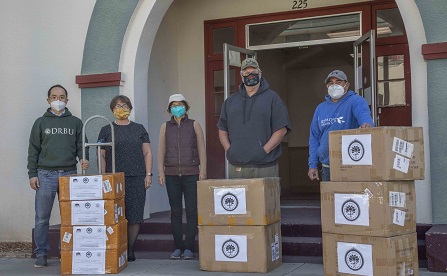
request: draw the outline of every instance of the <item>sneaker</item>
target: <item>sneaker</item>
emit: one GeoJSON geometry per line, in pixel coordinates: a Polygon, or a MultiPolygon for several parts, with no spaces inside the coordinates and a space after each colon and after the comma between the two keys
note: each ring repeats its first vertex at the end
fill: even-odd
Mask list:
{"type": "Polygon", "coordinates": [[[185,260],[192,259],[194,258],[193,252],[191,250],[187,249],[183,252],[183,256],[185,260]]]}
{"type": "Polygon", "coordinates": [[[38,256],[37,258],[34,266],[39,268],[42,267],[46,267],[47,265],[47,256],[43,255],[45,256],[38,256]]]}
{"type": "Polygon", "coordinates": [[[170,256],[170,259],[179,259],[182,255],[182,253],[180,249],[176,249],[170,256]]]}

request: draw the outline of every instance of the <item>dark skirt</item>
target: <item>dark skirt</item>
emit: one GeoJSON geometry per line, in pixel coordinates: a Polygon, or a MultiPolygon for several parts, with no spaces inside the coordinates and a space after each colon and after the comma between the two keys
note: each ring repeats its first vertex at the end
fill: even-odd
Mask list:
{"type": "Polygon", "coordinates": [[[145,176],[125,176],[125,214],[129,224],[137,224],[143,222],[144,209],[146,198],[146,190],[144,184],[145,176]]]}

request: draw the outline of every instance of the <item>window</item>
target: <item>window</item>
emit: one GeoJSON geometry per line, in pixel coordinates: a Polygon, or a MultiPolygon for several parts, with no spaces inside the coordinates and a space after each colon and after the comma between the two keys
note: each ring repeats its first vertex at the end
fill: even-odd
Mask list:
{"type": "Polygon", "coordinates": [[[379,56],[377,60],[378,64],[378,77],[377,75],[378,83],[377,89],[378,93],[378,107],[395,106],[406,106],[405,90],[404,67],[404,55],[391,55],[389,56],[379,56]]]}
{"type": "Polygon", "coordinates": [[[321,44],[348,41],[353,41],[361,36],[361,17],[360,13],[355,13],[351,14],[335,15],[284,21],[255,24],[250,24],[246,26],[247,42],[247,48],[255,50],[261,49],[291,47],[304,45],[321,44]]]}

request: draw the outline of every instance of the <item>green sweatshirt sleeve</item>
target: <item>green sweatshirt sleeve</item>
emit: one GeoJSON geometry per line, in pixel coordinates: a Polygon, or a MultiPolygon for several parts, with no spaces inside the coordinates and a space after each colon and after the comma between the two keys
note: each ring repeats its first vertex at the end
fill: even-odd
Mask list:
{"type": "Polygon", "coordinates": [[[34,122],[30,135],[28,153],[28,163],[27,165],[29,178],[36,177],[37,177],[38,160],[40,152],[41,152],[41,145],[42,141],[41,136],[40,121],[39,119],[34,122]]]}
{"type": "MultiPolygon", "coordinates": [[[[77,125],[76,141],[77,155],[78,159],[80,160],[83,158],[82,153],[82,131],[83,125],[82,121],[79,121],[79,122],[77,125]]],[[[89,150],[90,149],[86,148],[86,160],[89,160],[89,150]]],[[[85,142],[88,143],[87,137],[85,137],[85,142]]]]}

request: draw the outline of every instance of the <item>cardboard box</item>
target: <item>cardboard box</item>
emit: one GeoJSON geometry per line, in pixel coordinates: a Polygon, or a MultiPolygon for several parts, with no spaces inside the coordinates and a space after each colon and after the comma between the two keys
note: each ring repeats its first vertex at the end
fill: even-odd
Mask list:
{"type": "Polygon", "coordinates": [[[61,275],[74,274],[117,274],[127,267],[128,262],[127,259],[127,244],[122,244],[119,249],[109,250],[76,251],[61,251],[61,275]]]}
{"type": "Polygon", "coordinates": [[[333,131],[329,133],[329,149],[331,181],[377,181],[400,180],[411,180],[424,179],[424,150],[423,131],[421,127],[378,127],[376,128],[369,128],[345,130],[341,131],[333,131]]]}
{"type": "Polygon", "coordinates": [[[343,235],[327,233],[323,233],[323,250],[324,272],[324,276],[341,276],[364,275],[397,276],[395,275],[418,275],[418,257],[416,233],[397,236],[388,238],[382,237],[343,235]]]}
{"type": "Polygon", "coordinates": [[[106,250],[119,249],[122,244],[127,244],[127,220],[125,219],[117,224],[109,226],[104,225],[100,226],[61,226],[60,230],[61,250],[65,251],[80,250],[106,250]]]}
{"type": "Polygon", "coordinates": [[[72,175],[59,177],[59,201],[84,200],[91,200],[102,199],[109,200],[121,198],[125,195],[125,186],[124,173],[120,172],[121,173],[96,175],[72,175]]]}
{"type": "Polygon", "coordinates": [[[267,225],[279,221],[281,216],[280,211],[280,186],[278,177],[273,177],[269,178],[239,179],[204,180],[198,182],[198,221],[199,225],[267,225]]]}
{"type": "Polygon", "coordinates": [[[245,272],[255,272],[266,273],[282,265],[281,223],[277,222],[266,226],[199,226],[199,247],[200,269],[210,271],[245,272]]]}
{"type": "Polygon", "coordinates": [[[125,219],[125,203],[124,198],[113,200],[100,200],[78,201],[64,201],[60,202],[61,226],[66,226],[79,225],[83,226],[92,225],[113,225],[125,219]]]}
{"type": "Polygon", "coordinates": [[[414,181],[397,181],[393,182],[321,182],[321,210],[322,232],[356,235],[363,235],[388,237],[416,232],[416,198],[414,181]]]}

